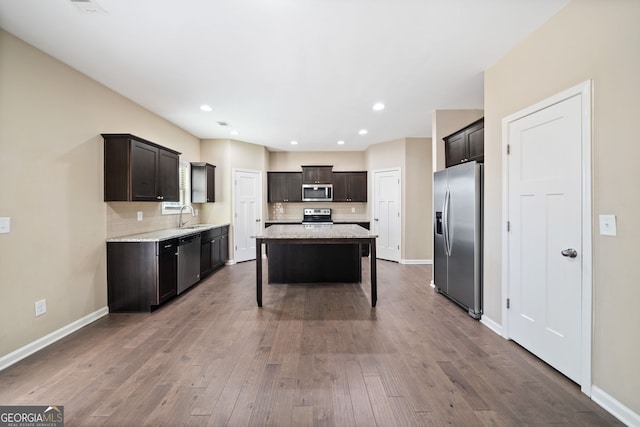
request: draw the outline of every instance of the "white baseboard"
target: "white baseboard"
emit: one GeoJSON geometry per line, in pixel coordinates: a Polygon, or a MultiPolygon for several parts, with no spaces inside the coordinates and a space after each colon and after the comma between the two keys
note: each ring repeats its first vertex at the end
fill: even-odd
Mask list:
{"type": "Polygon", "coordinates": [[[428,265],[433,264],[433,261],[429,259],[423,260],[407,260],[401,259],[398,264],[417,265],[428,265]]]}
{"type": "Polygon", "coordinates": [[[502,326],[487,316],[483,314],[481,317],[480,322],[481,323],[490,329],[497,334],[501,336],[502,336],[502,326]]]}
{"type": "MultiPolygon", "coordinates": [[[[596,386],[592,384],[591,389],[591,399],[608,412],[630,427],[640,427],[640,415],[636,413],[596,386]]],[[[502,336],[502,326],[490,318],[485,315],[482,315],[480,322],[497,334],[502,336]]]]}
{"type": "Polygon", "coordinates": [[[108,314],[110,312],[106,306],[55,331],[0,358],[0,371],[10,366],[70,334],[108,314]]]}
{"type": "Polygon", "coordinates": [[[636,413],[626,406],[593,384],[591,390],[591,399],[625,424],[631,427],[640,427],[640,414],[636,413]]]}

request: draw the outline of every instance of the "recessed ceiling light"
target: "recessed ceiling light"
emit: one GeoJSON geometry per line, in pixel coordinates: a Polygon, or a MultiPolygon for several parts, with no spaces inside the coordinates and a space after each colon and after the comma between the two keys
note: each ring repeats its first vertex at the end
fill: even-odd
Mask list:
{"type": "Polygon", "coordinates": [[[290,141],[291,145],[296,145],[299,143],[296,141],[291,141],[291,143],[290,141]]]}
{"type": "Polygon", "coordinates": [[[207,105],[201,105],[200,108],[202,111],[209,112],[210,112],[214,109],[211,106],[207,105]]]}
{"type": "Polygon", "coordinates": [[[230,131],[230,134],[233,135],[238,135],[239,133],[238,131],[234,130],[230,131]]]}
{"type": "Polygon", "coordinates": [[[383,103],[379,102],[375,104],[374,103],[373,108],[376,111],[384,110],[385,106],[383,103]]]}
{"type": "Polygon", "coordinates": [[[365,129],[361,129],[358,133],[361,135],[365,135],[369,132],[365,129]]]}
{"type": "Polygon", "coordinates": [[[340,145],[344,145],[345,143],[345,141],[341,140],[336,142],[338,143],[336,144],[340,145]]]}

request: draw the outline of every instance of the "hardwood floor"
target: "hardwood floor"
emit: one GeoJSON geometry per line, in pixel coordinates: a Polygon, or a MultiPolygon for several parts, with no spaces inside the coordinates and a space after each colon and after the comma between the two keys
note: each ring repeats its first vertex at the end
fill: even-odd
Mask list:
{"type": "Polygon", "coordinates": [[[512,342],[504,340],[430,288],[431,266],[378,262],[378,307],[369,306],[368,259],[363,259],[364,284],[288,285],[264,285],[263,308],[256,307],[254,261],[225,267],[187,293],[151,314],[111,314],[0,373],[0,405],[64,405],[66,426],[393,426],[420,426],[615,425],[623,425],[580,392],[579,387],[512,342]]]}

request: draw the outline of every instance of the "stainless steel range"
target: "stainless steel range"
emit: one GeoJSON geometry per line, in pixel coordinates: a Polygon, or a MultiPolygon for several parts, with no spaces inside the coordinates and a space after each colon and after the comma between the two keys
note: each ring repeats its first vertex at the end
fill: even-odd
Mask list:
{"type": "Polygon", "coordinates": [[[303,219],[302,224],[305,225],[330,224],[333,224],[330,208],[305,208],[303,211],[303,219]]]}

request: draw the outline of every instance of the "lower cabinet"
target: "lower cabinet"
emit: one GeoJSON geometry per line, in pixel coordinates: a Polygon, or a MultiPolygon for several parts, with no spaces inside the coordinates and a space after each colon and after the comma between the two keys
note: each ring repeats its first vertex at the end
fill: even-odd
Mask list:
{"type": "Polygon", "coordinates": [[[201,235],[201,241],[200,276],[201,278],[225,264],[229,257],[228,242],[228,226],[224,226],[205,231],[201,235]]]}
{"type": "Polygon", "coordinates": [[[107,242],[107,267],[108,303],[110,312],[131,312],[150,311],[176,294],[177,288],[177,239],[156,242],[107,242]]]}
{"type": "MultiPolygon", "coordinates": [[[[150,241],[144,242],[129,241],[107,242],[107,270],[108,304],[110,312],[150,312],[177,294],[178,270],[178,238],[156,242],[150,241]]],[[[224,265],[229,258],[228,239],[228,226],[223,226],[201,232],[201,250],[199,256],[201,273],[200,278],[224,265]]]]}
{"type": "MultiPolygon", "coordinates": [[[[338,222],[341,224],[351,224],[358,225],[368,230],[370,230],[370,222],[338,222]]],[[[361,256],[364,257],[368,257],[370,253],[370,249],[369,245],[362,245],[361,248],[361,256]]]]}
{"type": "Polygon", "coordinates": [[[176,295],[177,289],[177,260],[178,250],[177,248],[178,242],[177,238],[169,241],[158,242],[159,247],[158,264],[158,296],[157,300],[159,304],[176,295]]]}

